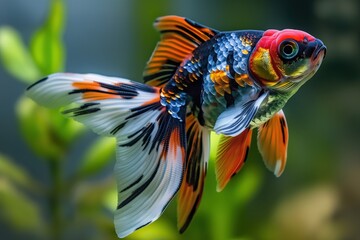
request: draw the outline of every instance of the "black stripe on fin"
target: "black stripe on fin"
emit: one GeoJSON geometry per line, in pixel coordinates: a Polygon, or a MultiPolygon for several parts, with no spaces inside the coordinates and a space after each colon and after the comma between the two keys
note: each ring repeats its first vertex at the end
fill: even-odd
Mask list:
{"type": "Polygon", "coordinates": [[[72,114],[71,116],[75,117],[78,116],[92,113],[102,110],[98,107],[93,107],[95,106],[100,104],[101,103],[93,102],[91,103],[86,103],[80,106],[80,107],[64,110],[62,113],[65,114],[72,114]]]}
{"type": "Polygon", "coordinates": [[[146,226],[150,224],[151,223],[153,222],[151,221],[148,222],[136,228],[135,230],[137,230],[146,226]]]}
{"type": "Polygon", "coordinates": [[[47,80],[48,79],[48,75],[47,77],[45,77],[37,81],[29,86],[28,86],[26,90],[29,90],[36,85],[47,80]]]}
{"type": "Polygon", "coordinates": [[[126,187],[122,190],[119,192],[123,192],[129,189],[135,185],[140,182],[144,175],[139,175],[141,176],[132,183],[126,187]]]}
{"type": "Polygon", "coordinates": [[[125,206],[138,196],[141,193],[145,190],[154,178],[158,170],[160,165],[160,161],[159,160],[155,169],[152,174],[147,181],[145,181],[142,185],[132,192],[132,194],[118,205],[117,208],[118,209],[119,209],[125,206]]]}

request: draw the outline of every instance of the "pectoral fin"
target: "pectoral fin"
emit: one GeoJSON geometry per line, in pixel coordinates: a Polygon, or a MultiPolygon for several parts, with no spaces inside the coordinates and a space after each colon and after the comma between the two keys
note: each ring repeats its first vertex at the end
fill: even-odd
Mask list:
{"type": "Polygon", "coordinates": [[[269,120],[261,126],[259,127],[257,140],[258,148],[262,156],[264,162],[267,168],[271,171],[278,177],[281,175],[284,170],[286,163],[287,156],[288,136],[288,129],[284,113],[281,109],[278,113],[277,113],[269,120]]]}
{"type": "Polygon", "coordinates": [[[219,134],[222,134],[228,136],[237,136],[247,128],[257,112],[261,104],[268,95],[268,93],[264,91],[257,99],[249,101],[245,103],[239,103],[232,106],[219,115],[214,127],[214,131],[219,134]]]}

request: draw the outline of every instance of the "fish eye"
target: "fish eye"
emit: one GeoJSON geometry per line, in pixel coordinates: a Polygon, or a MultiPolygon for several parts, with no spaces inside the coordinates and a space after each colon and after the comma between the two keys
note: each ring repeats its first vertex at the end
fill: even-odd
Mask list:
{"type": "Polygon", "coordinates": [[[293,58],[297,55],[299,51],[299,47],[297,42],[292,40],[284,40],[279,46],[279,52],[280,56],[287,60],[289,60],[293,58]]]}

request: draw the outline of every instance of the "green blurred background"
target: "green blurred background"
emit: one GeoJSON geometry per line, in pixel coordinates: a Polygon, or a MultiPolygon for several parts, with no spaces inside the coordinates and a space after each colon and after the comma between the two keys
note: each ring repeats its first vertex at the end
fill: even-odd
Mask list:
{"type": "MultiPolygon", "coordinates": [[[[47,74],[58,71],[112,75],[142,81],[142,71],[160,35],[151,26],[156,17],[171,14],[182,15],[219,30],[286,28],[302,29],[323,40],[328,48],[326,58],[318,73],[290,100],[285,108],[290,134],[287,168],[279,179],[266,170],[257,151],[254,137],[248,160],[242,170],[220,194],[215,191],[214,163],[211,159],[202,202],[190,226],[184,234],[178,234],[176,227],[176,200],[171,204],[159,220],[131,235],[126,239],[342,239],[360,239],[360,62],[360,3],[356,0],[251,1],[219,0],[196,1],[154,0],[150,1],[130,0],[88,0],[54,1],[0,0],[0,7],[0,170],[0,239],[115,239],[112,212],[116,204],[116,193],[112,170],[114,162],[114,140],[106,138],[100,138],[73,121],[61,117],[58,112],[41,108],[22,96],[27,85],[47,74]]],[[[214,143],[212,153],[217,149],[214,143]]]]}

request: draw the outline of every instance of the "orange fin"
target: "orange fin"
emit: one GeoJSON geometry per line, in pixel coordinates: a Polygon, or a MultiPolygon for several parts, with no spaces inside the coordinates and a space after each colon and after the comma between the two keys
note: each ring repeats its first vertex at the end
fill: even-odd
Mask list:
{"type": "Polygon", "coordinates": [[[186,162],[186,166],[184,175],[178,197],[178,228],[181,233],[184,232],[190,223],[197,209],[201,199],[205,180],[209,155],[209,131],[201,126],[193,115],[189,114],[186,119],[187,149],[186,162]]]}
{"type": "Polygon", "coordinates": [[[217,191],[222,191],[231,178],[239,171],[245,162],[247,157],[251,142],[252,132],[251,128],[246,128],[242,133],[234,137],[226,136],[222,135],[219,143],[215,166],[217,182],[218,182],[217,191]]]}
{"type": "Polygon", "coordinates": [[[258,148],[261,154],[265,164],[268,169],[273,172],[278,178],[284,170],[286,163],[287,156],[288,136],[288,129],[284,113],[281,109],[278,113],[277,113],[269,120],[261,126],[259,126],[257,144],[258,142],[258,148]]]}
{"type": "Polygon", "coordinates": [[[161,33],[161,39],[158,43],[147,65],[143,74],[145,83],[154,86],[162,87],[173,76],[177,69],[183,61],[185,59],[191,55],[192,51],[204,42],[208,40],[218,33],[218,31],[209,28],[196,23],[193,21],[182,17],[174,16],[165,16],[157,19],[154,24],[155,28],[161,33]]]}

